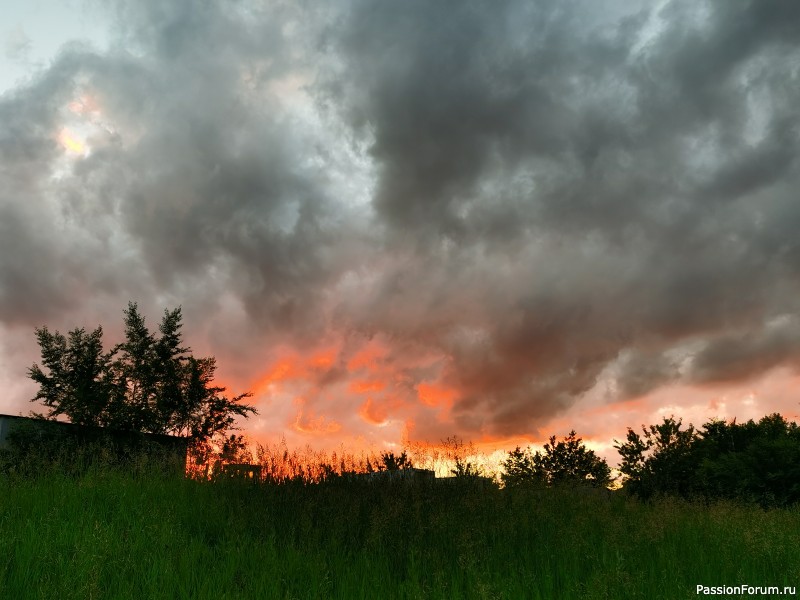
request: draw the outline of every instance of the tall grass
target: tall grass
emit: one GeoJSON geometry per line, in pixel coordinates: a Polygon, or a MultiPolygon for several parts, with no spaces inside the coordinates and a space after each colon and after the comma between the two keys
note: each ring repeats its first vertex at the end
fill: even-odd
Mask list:
{"type": "Polygon", "coordinates": [[[620,495],[582,494],[567,490],[501,489],[467,482],[429,485],[335,480],[319,484],[253,485],[235,481],[202,482],[172,477],[147,469],[91,468],[68,477],[52,469],[33,475],[0,474],[0,598],[327,598],[655,598],[695,598],[696,585],[800,585],[800,509],[771,510],[725,503],[706,506],[669,499],[643,504],[620,495]]]}

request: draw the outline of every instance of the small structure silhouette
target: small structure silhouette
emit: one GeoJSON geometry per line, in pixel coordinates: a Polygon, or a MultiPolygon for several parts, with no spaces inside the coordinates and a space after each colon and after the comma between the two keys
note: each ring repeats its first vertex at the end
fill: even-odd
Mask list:
{"type": "Polygon", "coordinates": [[[120,463],[124,463],[138,456],[148,456],[154,458],[170,458],[170,464],[174,463],[176,471],[185,472],[189,439],[184,437],[115,430],[101,427],[77,425],[70,423],[45,419],[0,414],[0,450],[8,451],[15,460],[25,460],[45,457],[66,460],[70,458],[69,453],[82,449],[96,450],[101,448],[107,451],[107,456],[120,463]]]}
{"type": "Polygon", "coordinates": [[[393,470],[383,470],[366,473],[355,474],[354,477],[373,482],[426,482],[435,480],[435,472],[432,470],[413,468],[405,468],[393,470]]]}
{"type": "Polygon", "coordinates": [[[232,479],[250,480],[254,482],[259,482],[261,479],[261,473],[262,469],[261,465],[249,464],[239,464],[231,463],[223,465],[222,470],[223,475],[232,479]]]}

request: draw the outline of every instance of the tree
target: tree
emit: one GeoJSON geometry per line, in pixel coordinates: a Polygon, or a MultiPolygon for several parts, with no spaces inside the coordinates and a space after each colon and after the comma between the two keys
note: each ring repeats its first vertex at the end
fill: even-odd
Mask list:
{"type": "Polygon", "coordinates": [[[485,475],[484,469],[476,463],[469,460],[468,457],[476,455],[476,450],[472,442],[465,444],[462,439],[455,436],[451,436],[442,441],[445,457],[452,462],[453,466],[450,470],[450,474],[457,479],[470,479],[483,478],[485,475]]]}
{"type": "Polygon", "coordinates": [[[626,443],[615,445],[623,459],[621,469],[626,479],[625,487],[641,497],[666,494],[713,499],[725,498],[757,502],[764,507],[789,505],[800,501],[800,429],[796,423],[789,423],[779,413],[763,417],[758,423],[751,420],[743,424],[712,419],[698,431],[691,425],[683,430],[681,420],[666,417],[661,424],[642,428],[642,436],[629,428],[626,443]]]}
{"type": "Polygon", "coordinates": [[[124,312],[125,340],[108,352],[103,352],[101,327],[88,334],[81,328],[71,331],[67,337],[43,327],[36,330],[44,369],[34,363],[28,375],[41,386],[33,402],[40,401],[50,410],[46,418],[65,416],[73,423],[148,433],[177,435],[190,438],[194,452],[199,456],[207,454],[215,440],[230,446],[230,439],[224,435],[235,426],[235,418],[257,414],[256,409],[242,402],[250,392],[231,398],[224,395],[226,388],[212,385],[217,363],[213,357],[194,358],[181,339],[182,317],[180,308],[165,311],[157,335],[150,332],[135,303],[130,303],[124,312]]]}
{"type": "Polygon", "coordinates": [[[606,461],[597,456],[592,450],[588,450],[573,430],[562,441],[557,441],[556,436],[552,436],[544,446],[544,452],[531,453],[530,449],[522,450],[518,447],[508,455],[507,459],[503,462],[504,472],[501,477],[506,487],[528,483],[538,483],[550,486],[559,485],[589,484],[597,487],[606,486],[611,482],[610,469],[606,461]]]}
{"type": "Polygon", "coordinates": [[[529,448],[522,450],[518,445],[513,451],[509,452],[506,460],[502,462],[503,470],[501,474],[501,479],[505,487],[511,487],[523,485],[538,484],[544,484],[545,480],[535,466],[533,456],[529,448]]]}
{"type": "Polygon", "coordinates": [[[789,505],[800,501],[800,429],[797,424],[788,422],[778,413],[763,417],[757,423],[752,420],[745,423],[714,421],[705,424],[693,447],[697,467],[694,479],[696,492],[707,498],[723,498],[753,501],[765,507],[789,505]]]}
{"type": "Polygon", "coordinates": [[[110,362],[114,352],[104,353],[102,346],[102,328],[99,327],[89,334],[81,327],[68,333],[68,338],[57,332],[51,333],[45,326],[34,331],[41,349],[42,364],[49,372],[49,376],[36,363],[29,369],[29,376],[41,386],[33,401],[40,401],[51,410],[47,416],[53,419],[64,414],[71,422],[82,425],[107,425],[109,421],[108,407],[114,380],[110,368],[110,362]]]}
{"type": "Polygon", "coordinates": [[[382,464],[379,465],[379,470],[394,471],[413,468],[412,461],[404,450],[400,455],[397,455],[393,452],[381,453],[381,460],[382,464]]]}
{"type": "Polygon", "coordinates": [[[625,444],[615,440],[615,446],[622,458],[620,469],[627,488],[638,495],[648,497],[656,493],[677,494],[685,496],[691,495],[695,480],[694,475],[697,465],[697,456],[692,450],[698,435],[692,424],[682,430],[682,421],[671,416],[658,425],[642,426],[643,437],[628,427],[625,444]]]}

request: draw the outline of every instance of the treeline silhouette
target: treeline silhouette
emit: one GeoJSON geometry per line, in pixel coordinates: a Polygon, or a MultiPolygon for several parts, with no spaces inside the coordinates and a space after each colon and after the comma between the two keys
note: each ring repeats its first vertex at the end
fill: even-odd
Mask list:
{"type": "MultiPolygon", "coordinates": [[[[641,427],[641,434],[629,427],[625,442],[614,441],[621,458],[617,482],[628,493],[647,500],[656,496],[671,496],[703,500],[726,499],[754,502],[764,507],[785,506],[800,502],[800,427],[777,413],[743,423],[713,419],[697,429],[691,424],[684,427],[681,419],[666,416],[660,424],[641,427]]],[[[547,486],[583,484],[606,487],[612,483],[608,464],[585,447],[573,431],[560,442],[553,436],[542,452],[517,449],[510,452],[503,464],[502,480],[506,486],[527,485],[547,486]]]]}
{"type": "MultiPolygon", "coordinates": [[[[611,488],[644,500],[666,496],[675,496],[690,500],[738,500],[766,507],[788,506],[800,502],[800,427],[777,413],[743,423],[711,420],[698,429],[673,417],[664,418],[660,424],[641,427],[641,434],[629,428],[624,442],[616,441],[615,446],[621,457],[618,476],[614,478],[607,461],[588,449],[574,430],[562,439],[552,436],[541,451],[517,448],[507,453],[498,473],[489,473],[498,485],[507,488],[611,488]]],[[[446,464],[448,476],[459,479],[486,479],[487,469],[477,464],[475,448],[452,436],[438,446],[414,445],[400,453],[324,453],[307,448],[305,452],[289,451],[284,442],[273,445],[257,445],[255,455],[247,451],[226,458],[233,462],[253,462],[263,468],[262,481],[273,483],[293,481],[325,482],[355,474],[416,467],[433,468],[446,464]]]]}
{"type": "Polygon", "coordinates": [[[777,413],[762,417],[758,422],[752,420],[742,423],[711,420],[698,430],[692,425],[683,428],[681,419],[665,418],[661,424],[642,427],[642,435],[629,428],[626,441],[615,445],[622,458],[620,469],[625,489],[641,498],[650,498],[656,495],[674,495],[686,498],[721,499],[735,499],[755,502],[765,507],[790,505],[800,501],[800,427],[777,413]]]}
{"type": "MultiPolygon", "coordinates": [[[[614,444],[622,459],[615,478],[607,462],[588,449],[574,431],[563,438],[552,437],[540,452],[518,447],[507,453],[498,470],[487,468],[473,446],[453,436],[438,445],[410,444],[400,452],[351,451],[322,451],[311,448],[290,450],[285,441],[248,446],[236,435],[236,443],[223,447],[208,464],[187,463],[187,476],[203,480],[227,479],[226,465],[244,464],[258,466],[258,481],[264,484],[315,484],[350,481],[354,475],[414,468],[436,470],[438,478],[444,476],[467,483],[478,480],[508,489],[615,489],[620,494],[646,500],[672,496],[694,501],[732,500],[758,504],[764,508],[788,506],[800,502],[800,427],[777,413],[743,423],[712,420],[698,429],[670,416],[657,425],[643,426],[639,432],[629,428],[625,441],[614,444]]],[[[51,471],[78,474],[93,464],[128,469],[158,468],[165,473],[174,473],[175,458],[170,456],[168,469],[160,463],[152,449],[135,456],[141,448],[110,437],[108,448],[95,439],[89,446],[79,439],[63,435],[44,440],[36,430],[22,429],[8,439],[6,448],[0,450],[0,472],[33,473],[51,471]]]]}
{"type": "MultiPolygon", "coordinates": [[[[777,413],[744,423],[711,420],[698,429],[672,416],[655,425],[642,426],[641,433],[629,428],[624,442],[614,441],[621,458],[620,475],[614,479],[607,461],[588,449],[574,430],[560,440],[553,436],[541,451],[517,448],[507,454],[499,473],[490,473],[477,461],[474,447],[453,436],[437,446],[411,445],[400,453],[317,453],[309,448],[302,452],[290,451],[285,444],[257,445],[252,452],[241,435],[233,434],[236,419],[256,414],[255,408],[242,402],[252,394],[247,392],[232,398],[224,396],[225,388],[213,385],[216,363],[213,357],[195,359],[183,342],[181,309],[165,310],[157,334],[150,331],[134,302],[124,312],[124,341],[107,351],[103,349],[101,326],[88,334],[84,328],[75,328],[66,336],[41,326],[35,332],[41,351],[41,366],[34,364],[27,374],[41,386],[33,402],[41,401],[50,411],[41,418],[67,417],[73,424],[142,433],[180,435],[189,440],[189,475],[206,479],[221,476],[225,464],[258,464],[259,479],[265,482],[322,482],[357,474],[422,467],[431,470],[444,461],[452,478],[485,481],[489,475],[502,487],[621,487],[625,492],[646,500],[658,496],[677,496],[689,499],[730,499],[754,502],[764,507],[789,505],[800,501],[800,428],[777,413]]],[[[16,440],[17,460],[43,443],[30,438],[16,440]]],[[[64,445],[62,439],[49,449],[52,459],[64,445]]],[[[90,461],[93,453],[73,450],[90,461]]],[[[118,458],[131,445],[113,451],[118,458]]],[[[7,448],[5,464],[13,463],[7,448]]]]}

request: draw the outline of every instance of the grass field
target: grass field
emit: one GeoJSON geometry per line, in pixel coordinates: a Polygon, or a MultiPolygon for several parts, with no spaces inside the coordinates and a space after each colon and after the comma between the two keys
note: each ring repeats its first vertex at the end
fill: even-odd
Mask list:
{"type": "Polygon", "coordinates": [[[696,598],[696,585],[755,585],[800,586],[800,509],[771,511],[728,504],[702,506],[667,499],[646,505],[619,495],[612,498],[563,490],[503,490],[477,485],[418,485],[351,482],[257,486],[234,482],[211,483],[100,470],[72,478],[53,473],[31,478],[0,476],[0,598],[205,598],[217,600],[227,598],[549,598],[696,598]]]}

